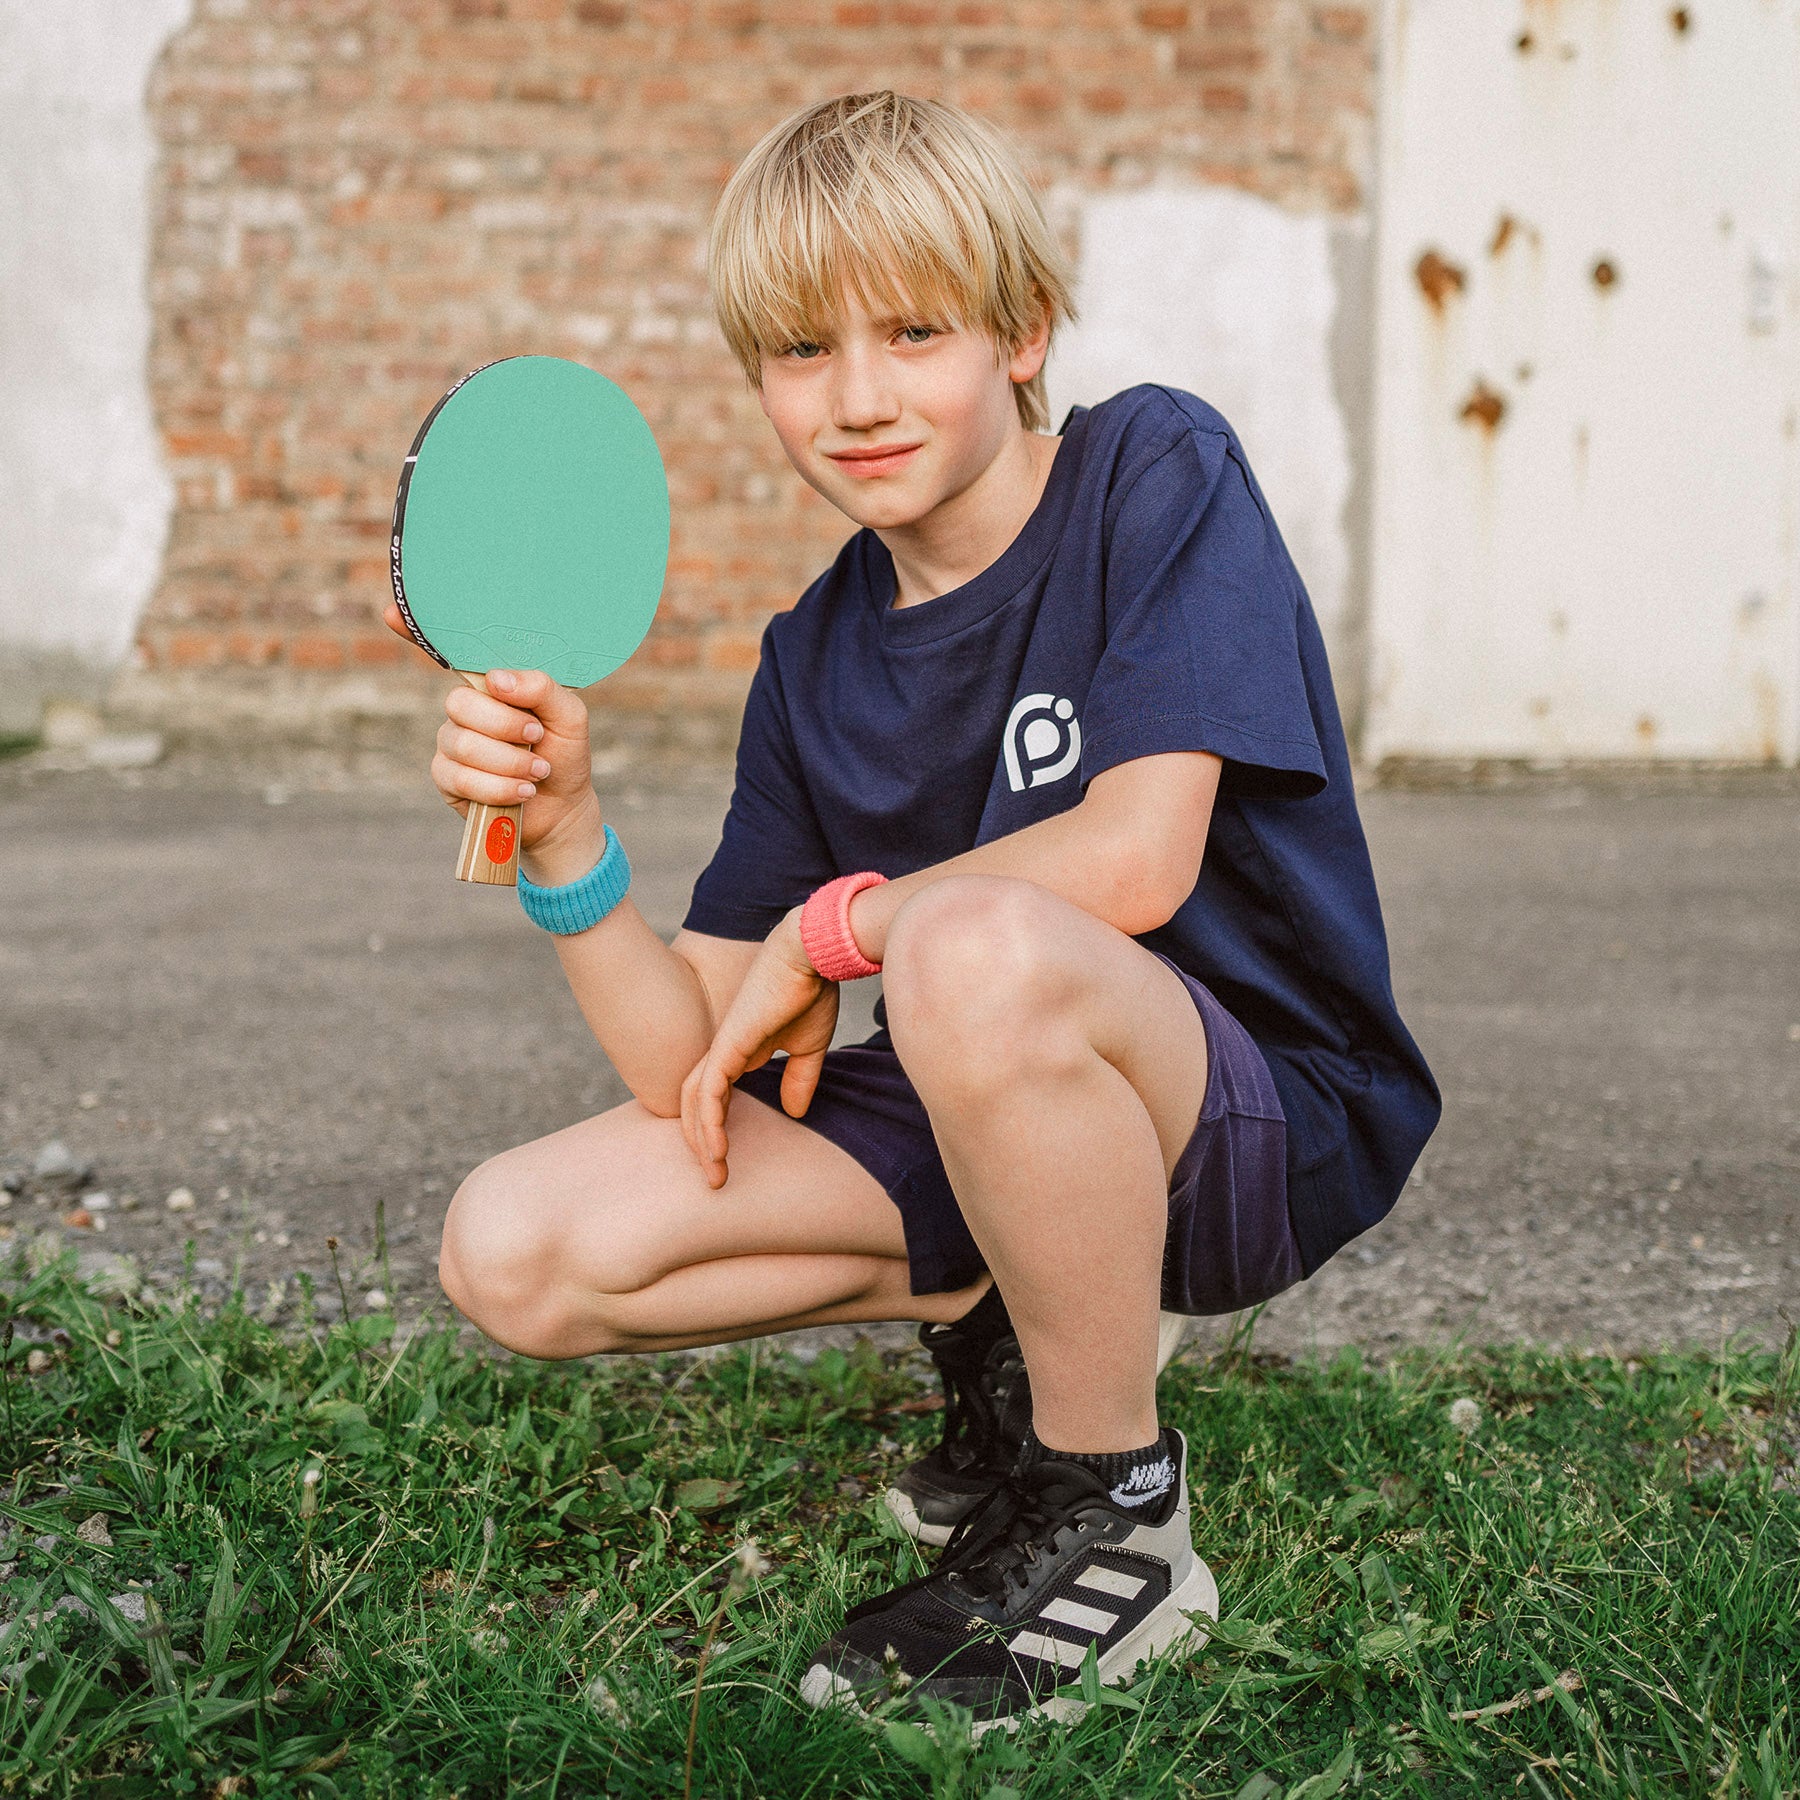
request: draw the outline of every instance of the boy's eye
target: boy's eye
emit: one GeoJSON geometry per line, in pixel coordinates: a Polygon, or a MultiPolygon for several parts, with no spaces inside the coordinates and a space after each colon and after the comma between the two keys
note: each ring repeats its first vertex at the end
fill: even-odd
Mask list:
{"type": "Polygon", "coordinates": [[[805,341],[788,346],[786,354],[798,360],[812,360],[823,353],[823,347],[814,342],[805,341]]]}
{"type": "Polygon", "coordinates": [[[922,325],[910,325],[902,329],[901,336],[908,344],[923,344],[938,334],[936,328],[922,325]]]}

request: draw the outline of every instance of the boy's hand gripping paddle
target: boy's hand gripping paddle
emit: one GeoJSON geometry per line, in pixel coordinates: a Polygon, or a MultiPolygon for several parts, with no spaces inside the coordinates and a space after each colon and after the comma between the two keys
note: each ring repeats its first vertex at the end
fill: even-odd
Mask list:
{"type": "MultiPolygon", "coordinates": [[[[490,668],[538,669],[569,688],[585,688],[623,664],[639,646],[654,616],[667,560],[671,511],[662,461],[648,425],[623,389],[590,368],[558,358],[526,355],[492,363],[464,378],[433,408],[414,441],[399,482],[392,527],[391,570],[395,599],[413,639],[438,662],[479,687],[490,668]]],[[[516,886],[521,807],[470,803],[456,873],[461,880],[516,886]]]]}

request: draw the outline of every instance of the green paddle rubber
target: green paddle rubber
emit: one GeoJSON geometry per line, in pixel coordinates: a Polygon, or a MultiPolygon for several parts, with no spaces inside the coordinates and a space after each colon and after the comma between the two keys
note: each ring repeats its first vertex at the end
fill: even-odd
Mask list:
{"type": "MultiPolygon", "coordinates": [[[[395,598],[412,637],[436,661],[482,687],[481,677],[494,668],[542,670],[563,686],[580,689],[604,678],[634,654],[654,616],[667,563],[670,514],[665,472],[651,429],[625,392],[598,372],[560,358],[527,355],[494,362],[466,377],[427,416],[404,466],[395,503],[391,563],[395,598]]],[[[471,804],[456,872],[460,879],[503,885],[516,884],[522,807],[471,804]]]]}

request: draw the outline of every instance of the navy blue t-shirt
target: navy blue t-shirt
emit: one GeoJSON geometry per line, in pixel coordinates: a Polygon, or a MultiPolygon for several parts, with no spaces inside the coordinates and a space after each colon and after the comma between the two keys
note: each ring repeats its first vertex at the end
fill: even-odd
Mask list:
{"type": "Polygon", "coordinates": [[[1198,883],[1171,920],[1139,938],[1203,981],[1246,1028],[1266,1056],[1287,1116],[1290,1215],[1308,1273],[1389,1210],[1440,1114],[1439,1092],[1393,1001],[1383,925],[1322,640],[1309,601],[1235,435],[1216,410],[1178,390],[1142,385],[1070,417],[1040,501],[1018,536],[995,562],[958,590],[896,610],[893,560],[872,530],[859,531],[792,609],[770,620],[743,717],[733,797],[717,851],[696,884],[684,927],[728,939],[761,939],[821,882],[866,867],[898,879],[1069,808],[1102,770],[1152,753],[1210,751],[1225,762],[1198,883]]]}

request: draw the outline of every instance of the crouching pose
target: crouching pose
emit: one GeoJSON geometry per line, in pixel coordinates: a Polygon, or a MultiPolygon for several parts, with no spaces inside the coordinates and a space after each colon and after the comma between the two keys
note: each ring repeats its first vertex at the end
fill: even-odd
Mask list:
{"type": "Polygon", "coordinates": [[[943,107],[883,92],[831,100],[772,131],[730,180],[713,226],[710,271],[721,324],[795,472],[859,527],[827,571],[768,626],[744,713],[730,813],[677,936],[665,946],[631,903],[626,852],[593,790],[584,702],[530,671],[451,692],[432,775],[452,802],[523,803],[521,899],[554,939],[575,999],[634,1100],[483,1164],[458,1191],[445,1224],[440,1274],[452,1301],[495,1340],[536,1358],[671,1349],[820,1324],[916,1320],[947,1387],[946,1439],[888,1494],[897,1519],[943,1554],[930,1576],[855,1607],[806,1672],[807,1698],[850,1701],[879,1686],[890,1650],[918,1694],[948,1697],[1002,1720],[1045,1706],[1094,1646],[1103,1682],[1200,1630],[1219,1597],[1191,1541],[1184,1440],[1158,1422],[1154,1377],[1182,1318],[1249,1307],[1298,1282],[1390,1208],[1438,1115],[1437,1089],[1393,1005],[1381,919],[1322,642],[1309,603],[1235,434],[1201,399],[1158,386],[1133,388],[1049,427],[1041,370],[1070,298],[1065,264],[1012,154],[983,123],[943,107]],[[884,999],[868,1042],[831,1049],[840,983],[882,972],[884,999]]]}

